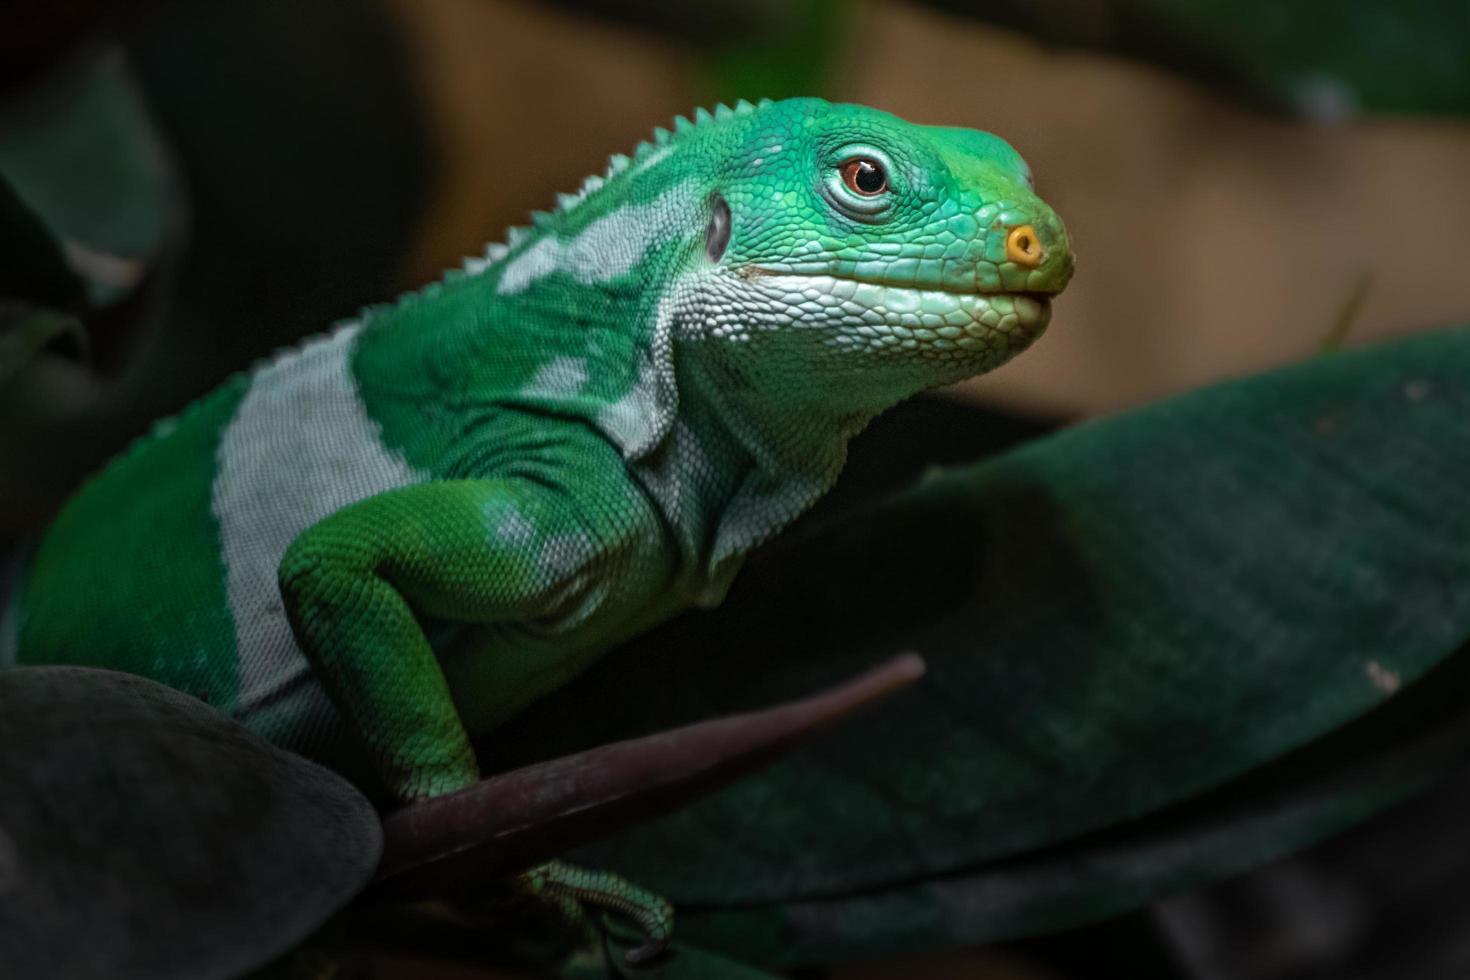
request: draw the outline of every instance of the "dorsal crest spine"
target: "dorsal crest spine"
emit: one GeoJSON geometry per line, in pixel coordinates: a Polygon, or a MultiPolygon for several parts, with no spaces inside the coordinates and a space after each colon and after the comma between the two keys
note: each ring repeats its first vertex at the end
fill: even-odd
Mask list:
{"type": "MultiPolygon", "coordinates": [[[[539,232],[548,229],[556,216],[573,211],[589,196],[601,190],[607,183],[658,152],[665,152],[683,136],[702,127],[756,111],[772,104],[771,99],[762,99],[755,103],[740,99],[732,107],[723,103],[716,104],[712,110],[700,107],[693,111],[692,118],[681,115],[672,120],[672,131],[665,127],[655,127],[650,138],[639,143],[630,155],[619,153],[611,154],[604,173],[589,175],[575,193],[558,193],[552,211],[535,211],[530,214],[531,225],[513,227],[507,230],[503,243],[488,243],[482,255],[464,259],[460,269],[447,270],[443,281],[452,282],[465,277],[480,275],[529,242],[539,232]]],[[[398,303],[408,301],[415,293],[405,293],[398,303]]]]}

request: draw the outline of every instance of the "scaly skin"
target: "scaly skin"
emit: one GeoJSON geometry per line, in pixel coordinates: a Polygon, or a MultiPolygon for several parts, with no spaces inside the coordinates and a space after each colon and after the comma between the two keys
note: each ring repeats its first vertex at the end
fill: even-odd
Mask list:
{"type": "MultiPolygon", "coordinates": [[[[464,269],[236,378],[136,444],[74,496],[42,540],[12,606],[10,655],[23,663],[84,663],[133,671],[200,695],[276,742],[322,759],[405,802],[462,788],[480,776],[470,741],[574,675],[605,649],[690,605],[718,603],[745,554],[783,528],[836,480],[849,439],[880,411],[912,393],[992,369],[1026,347],[1048,322],[1047,296],[1063,289],[1074,265],[1063,225],[1034,193],[1024,161],[999,138],[974,131],[917,126],[869,108],[802,99],[704,113],[613,161],[608,172],[464,269]]],[[[552,871],[532,880],[539,891],[573,876],[552,871]]]]}

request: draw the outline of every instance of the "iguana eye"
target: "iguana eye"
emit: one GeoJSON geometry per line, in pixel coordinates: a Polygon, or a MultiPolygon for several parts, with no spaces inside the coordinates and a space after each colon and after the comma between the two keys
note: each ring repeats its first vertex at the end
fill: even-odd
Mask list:
{"type": "Polygon", "coordinates": [[[845,186],[853,192],[864,197],[874,197],[888,190],[888,179],[886,171],[882,164],[875,160],[865,157],[859,157],[844,162],[840,166],[840,173],[845,186]]]}
{"type": "Polygon", "coordinates": [[[821,190],[828,203],[847,219],[870,224],[884,221],[894,210],[902,188],[903,172],[882,148],[868,144],[858,143],[837,147],[823,164],[821,190]]]}

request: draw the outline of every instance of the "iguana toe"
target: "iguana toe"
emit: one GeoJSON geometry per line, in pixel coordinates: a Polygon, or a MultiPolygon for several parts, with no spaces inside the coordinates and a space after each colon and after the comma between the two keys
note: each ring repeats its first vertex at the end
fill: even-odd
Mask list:
{"type": "Polygon", "coordinates": [[[672,905],[660,896],[639,887],[611,872],[584,868],[554,860],[522,873],[515,878],[515,889],[524,895],[548,900],[566,909],[583,905],[607,910],[625,916],[633,922],[644,937],[644,942],[625,953],[625,961],[630,965],[639,965],[654,959],[666,949],[672,936],[674,913],[672,905]]]}

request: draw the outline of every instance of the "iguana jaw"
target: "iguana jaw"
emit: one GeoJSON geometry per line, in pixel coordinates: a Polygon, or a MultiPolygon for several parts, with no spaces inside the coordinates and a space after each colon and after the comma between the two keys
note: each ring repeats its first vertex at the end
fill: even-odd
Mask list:
{"type": "Polygon", "coordinates": [[[776,277],[825,279],[924,292],[942,292],[960,296],[1021,296],[1030,297],[1040,303],[1048,302],[1052,297],[1060,293],[1061,289],[1031,289],[1019,290],[1009,289],[959,288],[953,285],[936,282],[918,282],[908,279],[902,280],[864,277],[834,272],[795,271],[755,265],[748,265],[737,269],[738,273],[747,278],[776,277]]]}
{"type": "Polygon", "coordinates": [[[912,350],[915,344],[929,350],[1007,350],[1013,353],[1032,342],[1050,321],[1052,291],[961,291],[936,285],[899,284],[830,274],[793,273],[750,267],[744,278],[755,288],[767,294],[778,293],[788,307],[810,314],[802,319],[812,326],[834,326],[843,346],[895,347],[912,350]]]}

